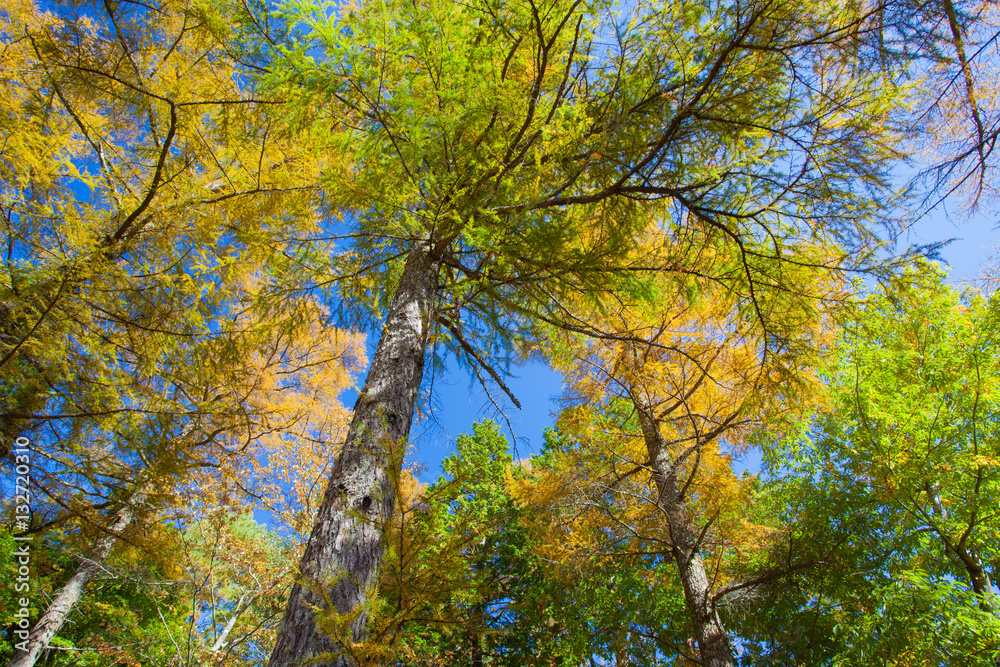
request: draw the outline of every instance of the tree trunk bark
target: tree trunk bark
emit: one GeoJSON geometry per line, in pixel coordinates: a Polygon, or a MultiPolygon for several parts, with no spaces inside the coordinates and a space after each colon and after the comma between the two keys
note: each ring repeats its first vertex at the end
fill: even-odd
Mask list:
{"type": "Polygon", "coordinates": [[[229,635],[242,614],[253,602],[256,598],[257,594],[252,595],[247,591],[239,600],[235,606],[232,614],[224,627],[223,631],[219,635],[213,645],[209,650],[210,653],[220,653],[225,646],[229,635]],[[247,597],[250,597],[250,601],[245,604],[247,597]]]}
{"type": "Polygon", "coordinates": [[[710,583],[700,553],[700,530],[687,509],[682,488],[677,479],[678,471],[656,422],[649,409],[633,398],[633,403],[638,413],[658,493],[658,504],[666,516],[672,544],[672,552],[682,583],[688,612],[697,638],[702,664],[706,667],[732,667],[734,663],[729,638],[717,616],[710,583]]]}
{"type": "Polygon", "coordinates": [[[336,461],[308,543],[300,563],[300,577],[293,589],[268,667],[290,667],[294,665],[330,665],[338,667],[352,664],[348,656],[336,657],[343,651],[336,638],[316,627],[316,616],[329,612],[350,615],[350,641],[361,641],[367,620],[366,604],[376,587],[384,546],[384,527],[394,511],[394,477],[398,475],[422,377],[429,328],[433,318],[441,263],[426,240],[413,249],[408,257],[361,395],[357,401],[345,444],[336,461]],[[331,655],[317,660],[321,653],[331,655]]]}
{"type": "Polygon", "coordinates": [[[41,653],[58,633],[66,619],[81,597],[86,586],[103,564],[123,531],[134,521],[137,508],[145,503],[149,487],[141,487],[134,492],[127,503],[117,513],[111,525],[107,527],[105,534],[95,541],[94,546],[78,569],[65,585],[58,591],[44,614],[35,625],[28,637],[26,650],[15,650],[14,658],[8,663],[8,667],[33,667],[41,653]]]}
{"type": "Polygon", "coordinates": [[[983,611],[997,615],[998,611],[995,606],[996,595],[993,589],[993,584],[978,552],[964,544],[959,543],[954,549],[968,574],[974,591],[980,596],[979,607],[983,611]]]}

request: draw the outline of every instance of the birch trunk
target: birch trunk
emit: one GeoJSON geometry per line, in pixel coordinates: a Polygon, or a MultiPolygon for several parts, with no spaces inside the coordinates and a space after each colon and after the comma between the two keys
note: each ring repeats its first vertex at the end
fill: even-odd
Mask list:
{"type": "Polygon", "coordinates": [[[422,242],[409,254],[362,392],[355,406],[346,441],[334,467],[308,543],[300,563],[298,583],[294,586],[268,667],[289,667],[293,665],[351,665],[347,656],[316,659],[322,654],[337,656],[342,650],[334,638],[316,627],[316,613],[327,611],[351,615],[350,640],[361,641],[367,618],[365,607],[377,584],[384,546],[383,530],[395,507],[393,476],[398,473],[423,372],[429,326],[433,319],[440,261],[434,257],[427,242],[422,242]]]}
{"type": "Polygon", "coordinates": [[[228,637],[243,612],[251,605],[258,595],[256,594],[245,593],[238,601],[231,616],[209,651],[211,653],[218,654],[225,648],[228,637]],[[247,597],[250,597],[250,601],[246,603],[247,597]]]}
{"type": "Polygon", "coordinates": [[[34,667],[41,653],[58,633],[72,610],[80,599],[85,588],[89,582],[102,566],[122,532],[134,521],[137,509],[145,503],[148,493],[148,487],[143,487],[134,492],[127,503],[117,513],[111,525],[107,527],[106,532],[97,540],[79,568],[64,586],[57,593],[44,614],[35,625],[28,637],[27,650],[16,650],[13,659],[8,663],[8,667],[34,667]]]}
{"type": "Polygon", "coordinates": [[[646,407],[633,400],[638,413],[658,493],[658,504],[666,516],[672,544],[672,553],[682,582],[686,604],[698,643],[702,664],[706,667],[732,667],[734,663],[729,638],[717,616],[710,583],[700,553],[700,530],[688,511],[677,476],[678,471],[656,422],[646,407]]]}

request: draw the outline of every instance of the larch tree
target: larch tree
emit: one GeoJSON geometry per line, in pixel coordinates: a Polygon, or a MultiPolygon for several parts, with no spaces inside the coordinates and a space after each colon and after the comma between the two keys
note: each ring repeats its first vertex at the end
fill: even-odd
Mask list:
{"type": "Polygon", "coordinates": [[[150,377],[136,371],[132,379],[132,412],[143,413],[139,420],[130,414],[107,417],[99,423],[79,425],[80,418],[56,420],[45,432],[45,450],[37,449],[34,458],[36,503],[46,500],[60,511],[41,525],[30,526],[23,534],[58,535],[69,551],[82,541],[82,562],[70,578],[58,589],[26,639],[20,643],[10,665],[17,667],[33,666],[66,621],[91,578],[110,567],[106,562],[113,549],[125,543],[156,550],[135,533],[167,515],[184,526],[198,521],[197,507],[217,514],[244,502],[274,512],[275,521],[294,530],[304,520],[283,508],[286,495],[303,497],[302,482],[316,476],[313,443],[342,438],[349,412],[339,403],[338,394],[351,385],[351,374],[364,357],[358,337],[332,334],[322,323],[326,314],[315,306],[310,315],[296,327],[270,317],[264,330],[239,324],[243,332],[223,337],[220,331],[199,346],[189,341],[156,360],[157,371],[150,377]],[[161,397],[165,383],[180,394],[213,396],[205,405],[191,405],[179,399],[161,397]],[[193,377],[178,370],[195,360],[193,377]],[[177,506],[189,507],[196,518],[186,516],[177,506]]]}
{"type": "Polygon", "coordinates": [[[313,659],[341,665],[339,643],[317,626],[317,615],[347,618],[352,642],[362,637],[384,547],[384,526],[394,512],[394,487],[430,350],[449,347],[479,375],[502,385],[502,370],[490,361],[539,319],[578,331],[587,327],[569,304],[577,299],[608,303],[623,294],[642,294],[648,271],[682,278],[701,269],[704,254],[713,256],[711,279],[749,296],[750,307],[762,321],[767,319],[766,287],[787,285],[789,266],[815,261],[800,239],[842,248],[823,261],[831,271],[866,263],[876,238],[870,218],[891,200],[883,174],[896,154],[889,115],[895,96],[893,77],[863,71],[849,48],[856,29],[872,17],[848,8],[802,2],[640,3],[620,14],[600,4],[551,0],[539,3],[370,2],[356,6],[288,5],[288,20],[309,30],[274,67],[269,81],[290,109],[289,122],[329,130],[323,149],[338,155],[340,167],[329,172],[323,187],[333,224],[330,233],[346,246],[325,281],[336,284],[339,297],[375,325],[380,338],[347,438],[335,463],[270,664],[277,667],[313,659]],[[648,235],[651,223],[662,231],[663,250],[652,265],[632,252],[648,235]]]}
{"type": "Polygon", "coordinates": [[[626,516],[617,519],[638,536],[649,530],[649,519],[628,509],[628,498],[637,496],[635,489],[618,486],[631,475],[649,476],[654,492],[647,502],[666,525],[663,548],[672,559],[681,584],[699,662],[716,667],[734,665],[733,640],[722,624],[720,609],[729,594],[745,591],[779,574],[753,554],[764,547],[746,548],[768,530],[753,526],[735,507],[746,498],[732,472],[722,443],[739,452],[750,429],[768,421],[776,424],[810,401],[818,380],[809,365],[830,338],[822,324],[821,296],[835,301],[838,285],[812,270],[801,270],[796,291],[770,295],[767,329],[732,294],[704,284],[694,297],[662,292],[655,312],[625,304],[616,312],[590,317],[590,323],[603,335],[577,339],[554,331],[549,347],[557,363],[569,372],[572,391],[581,406],[567,424],[577,423],[584,458],[588,447],[614,450],[614,455],[595,451],[598,462],[619,461],[609,469],[589,474],[598,496],[621,494],[626,500],[626,516]]]}
{"type": "Polygon", "coordinates": [[[918,217],[943,203],[968,205],[969,210],[994,203],[997,191],[997,163],[995,150],[1000,133],[1000,107],[997,103],[997,58],[1000,45],[1000,12],[991,0],[877,0],[865,3],[861,11],[868,19],[857,26],[855,47],[867,70],[906,71],[908,103],[897,106],[897,118],[906,131],[901,139],[909,148],[919,169],[909,185],[922,191],[922,205],[913,209],[918,217]]]}
{"type": "MultiPolygon", "coordinates": [[[[129,332],[165,349],[202,325],[225,295],[201,287],[211,282],[237,284],[245,264],[266,263],[279,272],[283,256],[293,263],[295,251],[283,241],[310,228],[312,209],[295,195],[307,182],[312,161],[272,134],[266,108],[247,88],[248,68],[228,51],[236,47],[245,15],[228,6],[209,11],[183,2],[165,4],[155,11],[131,2],[55,6],[46,11],[20,0],[3,11],[2,111],[2,205],[6,247],[0,334],[4,432],[7,438],[46,421],[42,413],[52,391],[80,365],[71,356],[113,355],[113,347],[86,333],[105,326],[129,332]]],[[[99,400],[68,411],[98,419],[109,411],[99,400]]]]}
{"type": "Polygon", "coordinates": [[[914,91],[914,104],[909,107],[911,127],[916,130],[914,141],[922,149],[917,153],[926,166],[920,175],[928,188],[926,204],[935,206],[945,201],[964,203],[971,209],[995,204],[998,190],[996,148],[1000,133],[1000,114],[997,61],[1000,43],[1000,13],[995,3],[979,0],[964,1],[945,0],[923,3],[903,1],[885,3],[880,12],[884,22],[872,50],[881,65],[900,58],[913,61],[913,74],[921,81],[914,91]]]}
{"type": "Polygon", "coordinates": [[[16,435],[27,433],[38,446],[33,448],[34,533],[56,526],[79,526],[86,560],[64,586],[12,664],[32,665],[126,530],[163,503],[162,498],[194,469],[209,467],[233,481],[258,464],[256,441],[269,438],[272,446],[335,438],[346,415],[335,394],[350,383],[348,373],[363,357],[360,338],[333,331],[313,299],[286,296],[315,223],[313,205],[302,196],[317,161],[273,131],[267,103],[252,96],[249,74],[258,55],[241,41],[258,16],[246,5],[210,7],[180,2],[151,7],[127,2],[82,3],[41,9],[28,2],[15,2],[0,13],[3,46],[0,126],[5,149],[0,160],[0,200],[6,244],[0,308],[0,394],[6,458],[16,435]],[[328,386],[294,398],[307,376],[321,378],[328,386]],[[309,411],[328,413],[322,421],[309,411]]]}

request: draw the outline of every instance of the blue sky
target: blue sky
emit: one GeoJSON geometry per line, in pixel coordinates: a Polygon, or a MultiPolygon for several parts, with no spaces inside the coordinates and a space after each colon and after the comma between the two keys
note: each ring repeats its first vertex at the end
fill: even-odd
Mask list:
{"type": "MultiPolygon", "coordinates": [[[[432,482],[442,473],[440,462],[454,451],[455,438],[464,433],[471,433],[473,424],[482,419],[490,418],[497,422],[511,441],[511,430],[517,443],[515,457],[522,458],[539,451],[543,441],[543,430],[554,422],[554,414],[558,408],[557,401],[563,390],[561,376],[543,364],[531,363],[511,370],[513,377],[506,382],[523,407],[519,410],[495,387],[490,388],[503,412],[499,411],[476,380],[466,371],[450,360],[446,369],[439,371],[434,380],[431,404],[425,407],[424,413],[413,422],[409,441],[415,445],[416,453],[407,460],[425,467],[418,477],[422,482],[432,482]]],[[[357,397],[357,390],[345,392],[342,399],[346,405],[352,406],[357,397]]],[[[368,341],[369,358],[373,354],[377,339],[368,341]]],[[[364,375],[358,378],[359,384],[364,382],[364,375]]]]}
{"type": "Polygon", "coordinates": [[[924,243],[952,238],[957,239],[943,249],[941,256],[948,262],[951,282],[973,284],[976,280],[982,267],[995,261],[990,258],[994,252],[993,247],[1000,235],[996,227],[999,221],[997,215],[983,212],[973,216],[966,213],[949,211],[944,208],[933,212],[918,223],[911,232],[908,238],[903,238],[903,244],[924,243]]]}
{"type": "MultiPolygon", "coordinates": [[[[507,432],[507,424],[477,381],[471,380],[467,372],[450,364],[448,372],[435,378],[431,415],[420,422],[415,423],[411,432],[411,440],[417,444],[417,459],[427,467],[420,477],[421,481],[431,481],[440,474],[440,461],[454,450],[453,444],[456,437],[462,433],[471,432],[473,423],[483,418],[492,418],[507,432]]],[[[532,363],[511,370],[515,377],[506,383],[523,407],[519,410],[499,391],[491,390],[503,411],[517,440],[515,457],[522,458],[541,450],[543,428],[552,425],[558,406],[556,400],[564,389],[560,375],[543,364],[532,363]]],[[[509,441],[512,435],[506,432],[509,441]]]]}

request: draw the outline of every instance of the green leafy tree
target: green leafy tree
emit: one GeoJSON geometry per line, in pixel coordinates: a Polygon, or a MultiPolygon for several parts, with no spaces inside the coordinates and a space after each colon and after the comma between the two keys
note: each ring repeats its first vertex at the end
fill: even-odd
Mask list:
{"type": "Polygon", "coordinates": [[[428,487],[403,492],[383,575],[378,611],[371,619],[369,639],[352,647],[353,657],[366,664],[469,665],[583,664],[593,655],[643,664],[663,664],[657,657],[666,620],[680,617],[681,600],[657,566],[655,554],[579,552],[556,543],[565,533],[563,527],[552,523],[569,499],[550,495],[551,475],[565,475],[557,463],[568,447],[553,430],[547,434],[544,454],[515,466],[506,441],[494,422],[476,423],[473,434],[458,437],[455,454],[444,460],[445,475],[428,487]]]}
{"type": "Polygon", "coordinates": [[[797,524],[822,562],[795,587],[772,593],[785,612],[772,615],[788,623],[748,622],[746,633],[760,664],[822,659],[837,664],[991,664],[1000,654],[997,578],[998,517],[994,506],[1000,474],[997,444],[997,301],[972,292],[960,296],[934,267],[920,266],[867,296],[849,324],[830,373],[832,401],[828,411],[803,436],[777,452],[785,453],[789,472],[772,483],[787,521],[797,524]]]}
{"type": "Polygon", "coordinates": [[[513,460],[508,453],[509,444],[492,421],[476,423],[472,434],[458,436],[455,453],[442,463],[445,474],[402,506],[383,576],[384,598],[381,602],[384,617],[374,621],[372,634],[366,645],[376,654],[390,636],[389,649],[406,664],[500,664],[515,664],[526,659],[561,652],[555,634],[537,616],[538,601],[547,594],[542,567],[532,551],[532,539],[522,520],[524,512],[510,495],[505,479],[512,473],[513,460]]]}

